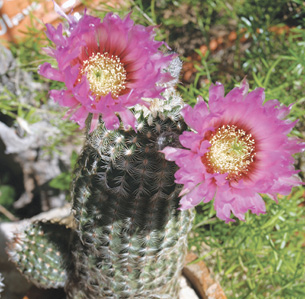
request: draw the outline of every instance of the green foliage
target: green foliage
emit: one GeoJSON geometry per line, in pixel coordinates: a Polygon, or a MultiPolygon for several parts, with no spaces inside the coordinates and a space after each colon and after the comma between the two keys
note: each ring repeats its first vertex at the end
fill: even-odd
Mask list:
{"type": "Polygon", "coordinates": [[[48,105],[49,95],[49,90],[54,89],[59,89],[64,88],[64,83],[46,79],[38,74],[37,70],[40,65],[45,62],[49,62],[54,65],[55,60],[46,55],[42,48],[45,47],[53,47],[52,43],[47,37],[42,30],[37,28],[37,22],[43,25],[43,21],[36,18],[31,12],[30,16],[31,24],[24,33],[25,37],[20,38],[19,42],[9,44],[9,49],[16,60],[4,76],[8,76],[17,91],[16,94],[4,86],[3,92],[0,95],[0,121],[3,115],[7,117],[6,122],[10,124],[17,124],[21,121],[25,121],[29,124],[35,123],[47,116],[51,119],[51,123],[60,130],[61,134],[54,136],[51,139],[45,150],[51,152],[60,151],[60,146],[68,140],[73,135],[77,135],[75,132],[78,126],[68,120],[62,120],[65,111],[61,110],[55,105],[48,105]],[[21,72],[26,72],[27,76],[19,83],[19,76],[21,72]],[[19,98],[23,98],[22,102],[19,98]]]}
{"type": "Polygon", "coordinates": [[[0,178],[0,211],[0,221],[4,221],[13,220],[9,218],[8,212],[13,217],[15,216],[12,213],[14,209],[13,208],[13,204],[15,199],[16,193],[14,186],[8,184],[7,181],[7,176],[4,174],[2,178],[0,178]]]}
{"type": "Polygon", "coordinates": [[[70,170],[66,172],[63,172],[56,177],[52,179],[49,183],[49,185],[53,188],[68,192],[71,186],[72,178],[72,171],[76,163],[78,156],[76,152],[74,151],[73,150],[70,160],[70,170]]]}
{"type": "MultiPolygon", "coordinates": [[[[227,56],[220,57],[209,51],[203,56],[198,48],[193,50],[201,57],[193,63],[197,71],[192,82],[188,84],[180,84],[179,89],[185,101],[193,105],[198,94],[207,100],[209,85],[204,80],[223,82],[227,92],[246,76],[251,89],[258,87],[265,87],[266,100],[275,99],[286,105],[293,105],[289,117],[292,121],[299,119],[299,123],[292,134],[304,139],[305,123],[304,87],[305,83],[304,69],[305,65],[305,29],[299,25],[304,23],[305,8],[302,1],[288,1],[284,0],[272,2],[243,0],[239,1],[204,1],[168,1],[158,1],[154,11],[156,22],[161,23],[162,34],[167,33],[169,44],[175,40],[177,28],[185,28],[185,35],[200,30],[205,38],[207,46],[211,37],[209,29],[217,25],[226,25],[236,22],[237,39],[231,47],[235,59],[229,67],[223,65],[227,56]],[[169,9],[178,10],[182,4],[189,4],[190,10],[199,12],[193,20],[183,24],[183,17],[168,13],[165,17],[160,9],[169,9]],[[285,26],[289,27],[282,34],[269,30],[273,26],[285,26]],[[247,48],[243,49],[243,37],[247,38],[247,48]]],[[[305,262],[304,251],[305,237],[304,233],[305,219],[303,211],[304,187],[298,187],[290,196],[280,198],[279,205],[267,198],[267,213],[259,216],[248,214],[245,222],[238,221],[232,224],[226,224],[216,218],[212,203],[198,206],[196,216],[196,222],[190,237],[190,246],[213,270],[229,298],[305,298],[305,262]]],[[[149,15],[150,8],[147,4],[145,12],[149,15]]]]}
{"type": "Polygon", "coordinates": [[[9,185],[0,185],[0,205],[2,205],[6,207],[11,207],[14,201],[15,193],[15,191],[13,187],[9,185]]]}
{"type": "Polygon", "coordinates": [[[202,96],[204,99],[208,99],[209,85],[204,83],[199,85],[199,80],[204,77],[211,81],[211,75],[217,72],[217,67],[215,63],[212,59],[208,59],[210,53],[208,51],[205,56],[196,48],[196,52],[201,58],[200,64],[198,61],[194,66],[197,71],[193,83],[188,85],[179,85],[178,87],[182,94],[183,92],[183,98],[189,105],[194,105],[198,96],[202,96]]]}
{"type": "Polygon", "coordinates": [[[304,201],[304,192],[303,187],[296,188],[290,197],[281,197],[278,204],[271,200],[266,198],[267,206],[267,214],[258,216],[248,213],[245,222],[226,224],[215,217],[215,212],[212,205],[200,205],[197,210],[198,211],[194,228],[194,237],[190,238],[192,248],[197,248],[198,252],[202,252],[202,242],[209,247],[202,255],[200,259],[205,259],[218,275],[225,291],[229,298],[303,298],[305,294],[305,287],[304,276],[305,272],[304,235],[305,220],[302,208],[304,201]]]}
{"type": "Polygon", "coordinates": [[[19,118],[24,120],[29,123],[34,123],[41,119],[40,118],[38,114],[34,112],[36,112],[36,107],[23,103],[20,102],[17,95],[13,93],[6,89],[4,93],[0,94],[0,113],[4,115],[6,115],[13,119],[15,119],[19,118]]]}
{"type": "MultiPolygon", "coordinates": [[[[171,0],[151,1],[131,0],[132,17],[136,22],[145,25],[160,25],[156,30],[158,39],[166,40],[170,47],[181,36],[200,32],[207,46],[212,37],[211,28],[221,25],[234,30],[237,34],[237,38],[229,48],[234,58],[230,65],[225,65],[228,58],[209,51],[204,55],[197,49],[193,49],[200,57],[193,66],[197,69],[193,82],[180,84],[179,90],[186,101],[193,105],[200,94],[207,101],[210,82],[219,81],[223,83],[227,92],[246,76],[251,88],[265,87],[266,100],[275,99],[286,105],[294,104],[289,117],[292,121],[301,119],[292,134],[304,138],[305,106],[304,88],[305,84],[304,70],[305,66],[305,31],[303,27],[305,12],[303,0],[282,0],[278,1],[250,0],[209,0],[205,1],[195,0],[171,0]],[[275,33],[270,27],[287,25],[289,30],[282,33],[275,33]],[[243,38],[247,39],[245,47],[243,38]]],[[[305,298],[305,260],[304,251],[305,237],[304,233],[305,219],[303,211],[304,187],[298,187],[290,196],[280,198],[278,205],[267,198],[267,211],[265,215],[258,215],[247,214],[246,221],[227,224],[217,219],[212,204],[202,204],[197,209],[195,224],[190,239],[190,247],[198,252],[199,256],[209,265],[216,275],[229,298],[305,298]]],[[[63,84],[44,79],[36,74],[37,66],[48,59],[41,50],[41,44],[49,45],[48,41],[33,29],[24,43],[11,47],[22,68],[32,72],[35,80],[47,85],[49,89],[61,88],[63,84]]],[[[20,103],[14,95],[8,93],[0,96],[0,112],[14,119],[18,116],[30,122],[35,122],[33,110],[37,111],[47,100],[47,91],[37,91],[35,98],[38,106],[27,107],[20,103]]],[[[61,116],[54,110],[54,123],[58,122],[62,135],[54,138],[50,150],[55,151],[63,139],[75,133],[76,126],[60,120],[61,116]]],[[[51,186],[66,191],[70,183],[70,174],[66,171],[51,182],[51,186]]],[[[106,12],[94,10],[93,14],[103,17],[106,12]]],[[[128,9],[116,10],[122,16],[126,15],[128,9]]]]}

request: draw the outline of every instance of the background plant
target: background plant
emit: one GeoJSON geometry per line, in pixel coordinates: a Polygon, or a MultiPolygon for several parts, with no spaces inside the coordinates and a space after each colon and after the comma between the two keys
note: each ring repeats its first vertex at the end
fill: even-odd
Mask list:
{"type": "MultiPolygon", "coordinates": [[[[139,1],[130,1],[132,17],[136,22],[146,25],[161,24],[156,30],[160,39],[165,39],[170,46],[181,54],[184,61],[184,68],[179,89],[185,101],[193,104],[198,94],[207,99],[208,89],[211,82],[220,81],[229,89],[246,76],[251,87],[265,87],[266,100],[275,98],[286,105],[294,104],[289,117],[292,121],[300,119],[292,134],[304,138],[305,126],[304,84],[305,50],[305,31],[303,27],[305,14],[305,7],[302,1],[296,0],[292,1],[232,0],[210,0],[202,2],[198,0],[156,1],[139,1]],[[190,78],[185,76],[190,69],[190,78]],[[223,36],[218,35],[220,31],[224,32],[223,36]]],[[[260,216],[248,214],[245,221],[227,225],[216,218],[212,205],[206,204],[198,207],[193,231],[190,237],[190,248],[198,253],[200,259],[204,259],[216,275],[229,298],[305,298],[305,280],[304,276],[305,262],[304,250],[305,242],[305,223],[304,213],[305,191],[304,187],[294,188],[290,196],[280,198],[278,205],[267,198],[267,214],[260,216]]],[[[18,67],[32,73],[35,80],[45,85],[45,89],[36,92],[35,105],[29,106],[21,105],[14,94],[7,93],[1,94],[0,109],[0,117],[10,123],[17,122],[17,115],[30,123],[36,121],[47,100],[47,89],[59,88],[52,83],[36,75],[36,67],[48,58],[41,52],[41,44],[47,43],[34,26],[25,42],[10,47],[19,62],[18,67]]],[[[63,140],[70,141],[76,127],[60,121],[62,114],[53,107],[54,122],[58,120],[59,128],[63,134],[50,141],[49,151],[60,150],[59,146],[63,140]]],[[[304,180],[304,155],[296,156],[298,166],[303,171],[299,174],[304,180]]],[[[94,14],[101,17],[106,13],[95,9],[94,14]]],[[[122,16],[126,14],[127,10],[116,10],[122,16]]],[[[1,180],[1,189],[8,183],[1,180]]]]}

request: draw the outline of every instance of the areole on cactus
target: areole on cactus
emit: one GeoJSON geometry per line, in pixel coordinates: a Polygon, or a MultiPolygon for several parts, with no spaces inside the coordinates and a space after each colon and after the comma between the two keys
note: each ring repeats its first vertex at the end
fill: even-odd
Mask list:
{"type": "MultiPolygon", "coordinates": [[[[178,281],[187,249],[187,235],[191,228],[193,217],[192,211],[178,211],[180,186],[174,183],[174,174],[177,168],[173,162],[166,161],[160,151],[167,145],[177,146],[179,135],[186,129],[186,125],[177,113],[181,107],[177,106],[166,112],[157,114],[150,125],[143,113],[138,117],[139,127],[137,131],[121,128],[113,131],[107,130],[101,122],[97,129],[88,135],[74,174],[74,181],[72,190],[73,212],[76,224],[76,230],[61,228],[58,224],[44,223],[36,223],[22,235],[18,237],[11,251],[12,258],[22,271],[32,281],[41,287],[61,286],[65,288],[68,298],[178,298],[179,285],[178,281]],[[54,280],[54,259],[56,267],[57,281],[54,280]],[[53,261],[52,268],[43,269],[53,261]],[[61,238],[55,239],[56,232],[60,234],[61,238]],[[51,251],[41,250],[52,247],[51,251]],[[36,270],[38,263],[41,271],[36,270]]],[[[165,102],[178,102],[179,97],[173,89],[165,102]]]]}
{"type": "Polygon", "coordinates": [[[57,11],[68,19],[68,28],[63,36],[63,26],[59,25],[56,29],[47,24],[47,35],[56,45],[56,49],[45,50],[58,61],[58,69],[45,62],[38,72],[48,78],[65,82],[67,89],[51,91],[50,95],[61,105],[70,107],[69,112],[82,128],[87,122],[86,140],[74,172],[72,191],[74,227],[68,228],[56,223],[46,222],[36,222],[22,234],[17,235],[10,247],[11,258],[31,281],[43,288],[64,287],[68,298],[74,299],[97,298],[178,298],[179,286],[178,282],[187,248],[187,235],[191,228],[193,211],[178,211],[180,186],[174,182],[174,174],[177,169],[175,163],[166,161],[161,150],[168,146],[179,146],[179,136],[187,127],[179,111],[185,105],[173,86],[177,83],[182,64],[175,54],[164,54],[158,48],[165,43],[154,41],[153,27],[135,26],[128,15],[123,19],[108,13],[103,21],[86,14],[79,21],[67,16],[56,6],[57,11]]]}
{"type": "Polygon", "coordinates": [[[48,221],[35,223],[21,234],[16,235],[14,241],[9,246],[9,254],[19,269],[28,279],[41,288],[64,287],[68,299],[178,298],[179,287],[178,282],[187,248],[187,236],[193,221],[193,205],[214,199],[217,217],[230,222],[231,210],[238,219],[244,220],[244,214],[248,209],[257,214],[265,212],[264,203],[257,192],[264,192],[274,197],[277,192],[285,193],[300,182],[293,177],[292,154],[305,148],[297,139],[288,139],[286,135],[292,128],[294,124],[282,119],[290,110],[286,107],[280,107],[278,101],[269,101],[263,106],[263,89],[258,89],[246,95],[248,90],[247,82],[243,80],[242,87],[233,89],[225,98],[223,86],[218,82],[210,88],[209,106],[200,98],[194,108],[184,104],[175,88],[181,68],[181,61],[173,54],[165,54],[159,48],[166,43],[155,41],[154,28],[134,24],[129,13],[123,20],[114,14],[107,14],[103,21],[87,14],[78,20],[66,14],[54,3],[57,12],[67,19],[67,27],[60,24],[56,29],[47,23],[47,36],[57,47],[44,50],[57,61],[57,67],[45,62],[39,69],[39,73],[47,78],[65,83],[65,90],[50,90],[50,96],[62,106],[70,108],[66,114],[82,128],[86,126],[86,139],[73,174],[72,195],[73,226],[69,227],[48,221]],[[264,169],[266,165],[272,168],[272,173],[264,169]],[[269,141],[266,134],[272,135],[269,141]]]}

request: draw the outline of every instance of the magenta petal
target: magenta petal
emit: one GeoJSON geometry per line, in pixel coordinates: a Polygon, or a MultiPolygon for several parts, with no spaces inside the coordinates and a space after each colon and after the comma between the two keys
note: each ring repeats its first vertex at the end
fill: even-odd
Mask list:
{"type": "Polygon", "coordinates": [[[200,98],[198,98],[198,103],[192,108],[191,106],[187,105],[186,106],[181,112],[182,116],[183,116],[185,121],[188,125],[199,133],[202,131],[202,121],[209,113],[206,103],[200,98]]]}
{"type": "Polygon", "coordinates": [[[224,98],[224,87],[221,83],[217,82],[216,83],[214,86],[212,83],[209,89],[209,105],[211,110],[215,111],[219,109],[221,109],[221,104],[218,108],[217,106],[219,105],[219,101],[223,100],[224,98]]]}
{"type": "Polygon", "coordinates": [[[136,130],[137,122],[135,117],[133,113],[128,109],[124,109],[123,111],[119,112],[119,114],[126,130],[128,127],[132,127],[135,131],[136,130]]]}
{"type": "Polygon", "coordinates": [[[182,146],[189,148],[193,151],[196,151],[196,148],[200,147],[200,143],[202,139],[202,137],[197,134],[193,132],[188,131],[184,131],[182,135],[180,135],[179,140],[182,146]]]}
{"type": "Polygon", "coordinates": [[[159,152],[161,152],[165,154],[165,159],[170,160],[168,161],[173,161],[181,157],[183,157],[187,155],[188,153],[188,151],[183,149],[181,149],[170,147],[165,147],[164,149],[159,152]]]}
{"type": "Polygon", "coordinates": [[[253,207],[251,209],[252,213],[259,214],[264,214],[266,212],[266,208],[265,203],[261,196],[258,194],[254,194],[252,198],[251,196],[251,201],[253,205],[253,207]]]}
{"type": "Polygon", "coordinates": [[[75,121],[80,127],[80,129],[83,129],[85,126],[85,122],[88,116],[88,112],[87,111],[84,107],[81,107],[77,110],[76,110],[70,118],[70,119],[75,121]]]}
{"type": "Polygon", "coordinates": [[[193,207],[199,204],[203,199],[204,192],[201,188],[197,187],[196,187],[181,198],[180,203],[180,208],[183,210],[193,207]]]}
{"type": "Polygon", "coordinates": [[[241,220],[245,220],[244,215],[249,209],[253,213],[257,214],[258,215],[266,212],[265,204],[263,200],[259,194],[254,193],[250,190],[246,191],[245,189],[241,194],[237,193],[235,193],[235,197],[233,202],[231,204],[232,211],[235,216],[241,220]]]}
{"type": "Polygon", "coordinates": [[[205,140],[203,141],[201,141],[199,148],[199,150],[197,147],[198,153],[201,157],[202,156],[209,151],[209,149],[211,145],[209,141],[205,140]]]}
{"type": "Polygon", "coordinates": [[[206,189],[206,194],[203,202],[206,203],[211,202],[209,201],[213,200],[215,194],[217,189],[215,185],[212,183],[211,183],[206,186],[207,191],[206,189]]]}
{"type": "Polygon", "coordinates": [[[228,174],[226,173],[224,174],[218,174],[214,177],[215,179],[216,185],[218,186],[222,186],[222,187],[226,185],[228,185],[228,180],[226,179],[228,174]]]}
{"type": "Polygon", "coordinates": [[[186,210],[194,207],[194,206],[190,200],[187,198],[189,197],[183,196],[180,201],[180,209],[182,210],[186,210]]]}
{"type": "Polygon", "coordinates": [[[65,77],[65,81],[67,88],[72,90],[74,87],[74,85],[78,77],[79,67],[80,67],[77,63],[75,66],[71,67],[67,67],[64,72],[65,77]]]}
{"type": "Polygon", "coordinates": [[[51,24],[46,24],[47,31],[46,32],[47,37],[56,44],[61,46],[65,46],[67,42],[66,38],[63,35],[63,27],[60,23],[56,30],[51,24]]]}
{"type": "Polygon", "coordinates": [[[224,97],[224,87],[220,82],[216,82],[216,83],[214,86],[212,83],[209,89],[209,105],[212,100],[212,102],[216,100],[224,97]]]}
{"type": "Polygon", "coordinates": [[[41,65],[40,64],[38,71],[39,74],[49,79],[58,81],[63,82],[64,82],[64,77],[62,73],[57,69],[53,68],[50,63],[45,63],[41,65]]]}
{"type": "MultiPolygon", "coordinates": [[[[226,221],[235,221],[230,218],[232,214],[240,220],[245,220],[245,214],[248,210],[257,215],[266,212],[265,203],[259,193],[265,193],[277,201],[276,194],[288,195],[293,187],[302,184],[294,169],[294,163],[293,154],[305,150],[305,144],[296,138],[286,137],[296,123],[283,119],[289,111],[290,107],[284,107],[276,100],[270,100],[264,104],[264,89],[258,88],[248,94],[248,83],[244,80],[239,88],[235,88],[224,97],[223,86],[219,83],[210,87],[209,111],[206,104],[200,98],[194,108],[188,105],[181,111],[186,123],[195,131],[185,132],[180,136],[180,142],[186,149],[165,148],[165,158],[176,163],[179,168],[175,174],[176,182],[183,185],[181,193],[181,209],[190,208],[202,201],[207,202],[213,199],[217,217],[226,221]],[[241,169],[237,158],[232,158],[230,145],[238,151],[235,144],[246,140],[251,140],[246,149],[247,154],[252,158],[247,160],[249,166],[245,165],[241,169]]],[[[240,152],[242,156],[245,152],[240,152]]]]}
{"type": "MultiPolygon", "coordinates": [[[[223,220],[225,220],[226,223],[231,222],[235,222],[235,220],[230,218],[231,214],[231,205],[229,203],[225,203],[225,204],[218,205],[217,208],[215,207],[217,217],[223,220]]],[[[215,204],[213,205],[215,206],[215,204]]],[[[215,202],[216,204],[216,201],[215,202]]]]}
{"type": "Polygon", "coordinates": [[[235,102],[240,102],[244,99],[247,94],[249,87],[247,81],[243,80],[245,81],[242,81],[241,87],[237,87],[231,90],[225,97],[226,101],[235,102]]]}
{"type": "Polygon", "coordinates": [[[79,103],[75,98],[71,91],[65,90],[51,90],[50,93],[50,98],[54,99],[55,101],[59,103],[60,106],[68,107],[72,107],[79,103]]]}
{"type": "MultiPolygon", "coordinates": [[[[107,13],[102,23],[99,18],[90,16],[85,13],[82,18],[77,21],[74,17],[66,15],[58,5],[54,3],[55,11],[68,21],[68,27],[61,24],[55,29],[52,25],[47,24],[47,36],[55,45],[56,49],[47,49],[47,53],[57,60],[58,70],[53,68],[48,64],[43,64],[40,68],[40,74],[52,80],[65,82],[67,90],[72,93],[79,105],[89,113],[102,116],[107,128],[118,128],[119,123],[118,114],[126,129],[130,126],[136,129],[136,120],[129,109],[139,103],[143,102],[142,98],[163,98],[161,94],[165,89],[161,84],[169,82],[172,78],[169,72],[165,72],[175,54],[166,55],[159,49],[164,43],[155,40],[154,27],[147,27],[140,25],[135,25],[129,14],[123,19],[112,13],[107,13]],[[92,84],[87,80],[88,73],[84,73],[83,65],[95,57],[97,53],[117,57],[124,67],[128,79],[125,85],[126,94],[122,91],[116,97],[111,87],[108,94],[104,96],[92,89],[92,84]]],[[[77,117],[83,113],[75,113],[72,119],[78,122],[77,117]]],[[[53,97],[58,99],[59,92],[53,92],[53,97]]],[[[61,102],[68,105],[67,95],[61,102]]],[[[81,118],[79,122],[84,123],[81,118]]],[[[76,103],[70,101],[72,105],[76,103]]],[[[96,126],[92,124],[91,128],[96,126]]]]}
{"type": "Polygon", "coordinates": [[[104,113],[102,117],[105,124],[106,129],[110,130],[114,130],[119,128],[120,124],[120,122],[117,116],[113,112],[104,113]]]}
{"type": "Polygon", "coordinates": [[[64,70],[68,67],[73,65],[70,64],[79,56],[81,52],[81,48],[84,44],[81,40],[79,43],[75,44],[73,48],[59,48],[56,58],[58,63],[58,68],[62,70],[64,70]]]}
{"type": "Polygon", "coordinates": [[[251,92],[246,96],[245,101],[251,103],[256,103],[256,105],[262,105],[265,99],[264,89],[262,88],[256,88],[255,90],[251,92]]]}
{"type": "Polygon", "coordinates": [[[56,56],[55,52],[57,52],[53,49],[48,47],[45,47],[41,49],[45,52],[45,53],[51,57],[55,58],[55,54],[56,56]]]}

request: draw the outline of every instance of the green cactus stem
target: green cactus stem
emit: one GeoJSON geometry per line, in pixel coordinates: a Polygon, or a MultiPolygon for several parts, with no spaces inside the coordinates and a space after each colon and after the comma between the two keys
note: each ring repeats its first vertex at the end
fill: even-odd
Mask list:
{"type": "Polygon", "coordinates": [[[24,232],[15,234],[13,241],[9,244],[8,253],[11,259],[17,266],[20,272],[25,275],[26,278],[40,288],[55,288],[62,287],[65,285],[67,278],[67,266],[69,259],[69,250],[72,234],[72,230],[60,224],[47,221],[39,221],[28,226],[24,232]]]}
{"type": "Polygon", "coordinates": [[[150,102],[150,110],[140,105],[133,108],[138,122],[137,131],[122,128],[112,131],[106,130],[102,122],[94,132],[88,133],[83,149],[79,157],[74,174],[72,192],[73,205],[72,210],[75,222],[75,229],[68,229],[56,223],[40,222],[32,225],[20,239],[17,235],[11,246],[11,256],[22,273],[37,285],[43,287],[55,287],[64,286],[68,299],[91,299],[158,298],[169,299],[178,298],[179,286],[178,282],[187,248],[187,235],[191,228],[193,217],[193,211],[179,211],[179,194],[182,188],[175,183],[174,175],[177,169],[176,164],[165,160],[161,150],[167,146],[179,147],[179,137],[187,128],[179,112],[184,103],[174,88],[181,68],[181,62],[176,58],[169,70],[175,79],[167,87],[163,94],[165,100],[145,99],[150,102]]]}
{"type": "Polygon", "coordinates": [[[138,132],[121,129],[113,131],[106,130],[102,124],[88,138],[78,161],[73,186],[73,210],[77,225],[77,234],[82,243],[76,243],[77,248],[72,248],[74,268],[70,269],[66,288],[69,298],[177,298],[179,289],[177,284],[187,247],[187,234],[191,228],[192,211],[178,211],[180,186],[174,183],[175,164],[165,160],[161,150],[168,145],[177,146],[179,136],[186,127],[182,120],[174,121],[167,116],[164,120],[157,116],[150,126],[143,116],[138,132]]]}

